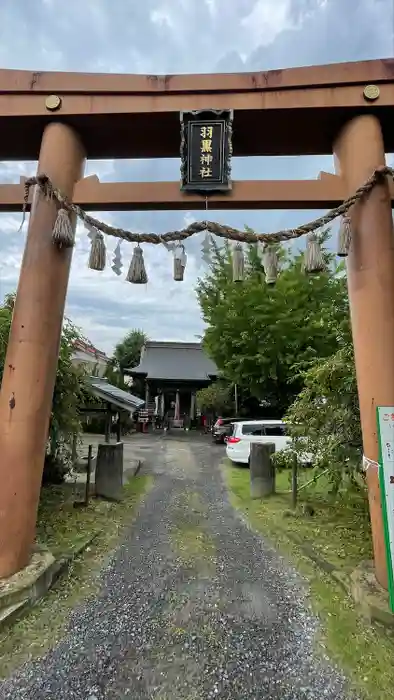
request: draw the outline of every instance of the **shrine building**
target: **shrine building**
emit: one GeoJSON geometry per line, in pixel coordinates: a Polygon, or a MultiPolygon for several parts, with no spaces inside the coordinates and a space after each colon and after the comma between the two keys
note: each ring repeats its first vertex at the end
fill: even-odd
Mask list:
{"type": "Polygon", "coordinates": [[[162,418],[169,412],[175,425],[179,427],[195,420],[197,414],[196,399],[196,391],[206,387],[218,377],[218,370],[214,362],[208,357],[200,343],[147,341],[142,350],[140,364],[134,368],[127,369],[126,373],[135,378],[141,378],[145,380],[145,407],[152,406],[151,411],[162,418]]]}

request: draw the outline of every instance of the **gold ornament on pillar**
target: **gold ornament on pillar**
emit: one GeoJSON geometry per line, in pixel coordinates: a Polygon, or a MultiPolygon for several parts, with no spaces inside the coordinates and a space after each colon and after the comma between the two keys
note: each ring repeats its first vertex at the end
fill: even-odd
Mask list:
{"type": "Polygon", "coordinates": [[[142,248],[138,245],[134,249],[132,258],[126,280],[131,283],[136,284],[145,284],[148,282],[148,278],[146,270],[145,265],[142,248]]]}
{"type": "Polygon", "coordinates": [[[62,100],[61,99],[58,95],[54,94],[47,96],[45,100],[45,105],[46,109],[52,112],[56,111],[60,108],[62,104],[62,100]]]}
{"type": "Polygon", "coordinates": [[[304,271],[307,273],[318,273],[323,271],[326,269],[326,265],[317,233],[308,233],[304,259],[304,271]]]}
{"type": "Polygon", "coordinates": [[[372,102],[378,99],[380,95],[380,90],[378,86],[373,84],[368,84],[370,85],[366,85],[363,91],[363,95],[366,101],[372,102]]]}
{"type": "Polygon", "coordinates": [[[74,245],[74,231],[70,220],[69,213],[66,208],[60,208],[58,211],[52,234],[53,243],[60,248],[72,248],[74,245]]]}
{"type": "Polygon", "coordinates": [[[349,249],[352,235],[351,226],[351,221],[349,216],[343,216],[341,220],[338,235],[337,255],[340,257],[347,257],[349,249]]]}

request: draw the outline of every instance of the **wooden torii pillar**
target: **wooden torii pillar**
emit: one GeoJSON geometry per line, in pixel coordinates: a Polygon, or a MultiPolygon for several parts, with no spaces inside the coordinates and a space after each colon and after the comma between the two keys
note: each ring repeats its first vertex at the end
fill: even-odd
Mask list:
{"type": "MultiPolygon", "coordinates": [[[[36,191],[31,213],[5,362],[0,399],[0,457],[3,468],[0,490],[0,578],[8,577],[28,564],[34,543],[37,513],[47,439],[65,303],[72,253],[71,249],[60,250],[53,245],[51,235],[57,212],[57,205],[36,191]]],[[[74,185],[82,176],[85,158],[84,150],[76,133],[64,123],[52,122],[44,130],[39,158],[38,171],[46,173],[67,196],[72,197],[74,185]]]]}
{"type": "MultiPolygon", "coordinates": [[[[383,181],[366,197],[351,209],[352,240],[347,261],[347,274],[360,410],[364,457],[368,488],[376,579],[387,590],[388,580],[378,470],[378,447],[376,407],[380,405],[394,405],[394,238],[391,202],[388,183],[383,181]]],[[[368,179],[376,168],[385,164],[385,152],[381,126],[378,118],[369,113],[354,118],[343,127],[334,145],[335,168],[345,181],[347,197],[368,179]]]]}

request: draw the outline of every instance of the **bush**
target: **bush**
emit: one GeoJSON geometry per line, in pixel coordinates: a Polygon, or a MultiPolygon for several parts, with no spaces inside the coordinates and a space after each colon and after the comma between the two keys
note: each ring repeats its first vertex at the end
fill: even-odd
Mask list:
{"type": "MultiPolygon", "coordinates": [[[[53,477],[57,484],[62,472],[64,476],[71,467],[72,446],[74,435],[80,433],[81,427],[79,409],[89,391],[85,384],[85,373],[83,368],[74,365],[72,361],[75,343],[80,336],[80,332],[67,318],[63,325],[60,343],[58,363],[53,398],[46,459],[45,460],[45,473],[44,477],[46,484],[53,477]]],[[[15,298],[15,295],[8,295],[0,308],[0,378],[2,378],[15,298]]]]}
{"type": "Polygon", "coordinates": [[[207,387],[197,391],[196,396],[197,407],[204,413],[211,413],[216,415],[225,414],[228,412],[234,411],[233,406],[231,386],[223,382],[217,381],[207,387]]]}
{"type": "Polygon", "coordinates": [[[325,359],[320,359],[313,363],[302,373],[304,388],[294,402],[288,411],[285,420],[288,424],[288,432],[293,441],[293,447],[298,455],[305,453],[312,453],[315,467],[329,470],[330,480],[337,489],[345,476],[354,484],[358,483],[356,476],[360,471],[362,459],[362,440],[356,378],[352,343],[348,337],[347,342],[342,342],[336,353],[325,359]]]}
{"type": "Polygon", "coordinates": [[[284,449],[276,452],[272,456],[272,460],[277,470],[291,470],[293,465],[294,459],[296,454],[294,449],[288,447],[284,449]]]}
{"type": "Polygon", "coordinates": [[[71,472],[72,466],[67,464],[58,454],[54,455],[47,453],[45,457],[43,474],[42,479],[42,485],[53,484],[55,485],[63,483],[66,476],[71,472]]]}

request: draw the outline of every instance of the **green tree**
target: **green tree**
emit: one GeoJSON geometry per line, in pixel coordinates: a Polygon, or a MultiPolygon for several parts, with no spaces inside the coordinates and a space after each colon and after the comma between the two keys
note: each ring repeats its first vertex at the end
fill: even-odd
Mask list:
{"type": "Polygon", "coordinates": [[[0,376],[2,379],[9,335],[11,323],[14,299],[12,295],[9,295],[5,298],[4,302],[0,307],[0,376]]]}
{"type": "MultiPolygon", "coordinates": [[[[282,417],[302,389],[304,380],[299,370],[319,358],[330,356],[337,348],[337,340],[341,327],[348,325],[348,302],[345,279],[341,267],[336,266],[334,256],[325,251],[328,270],[319,274],[307,275],[302,270],[303,255],[278,247],[282,268],[275,285],[267,285],[257,248],[254,244],[247,248],[247,271],[243,283],[232,282],[231,247],[227,244],[221,249],[215,243],[212,248],[212,259],[207,276],[198,282],[197,295],[207,327],[204,338],[205,346],[226,379],[249,391],[251,395],[270,404],[273,416],[282,417]]],[[[327,237],[327,233],[322,236],[323,244],[327,237]]]]}
{"type": "Polygon", "coordinates": [[[86,380],[86,372],[82,366],[73,364],[72,359],[76,340],[80,339],[80,332],[69,319],[65,319],[62,330],[56,378],[53,397],[49,439],[51,455],[56,453],[61,442],[67,446],[71,446],[74,435],[79,433],[81,429],[79,408],[86,402],[86,396],[90,394],[86,380]]]}
{"type": "MultiPolygon", "coordinates": [[[[81,367],[75,366],[72,362],[75,342],[80,336],[79,330],[67,318],[63,325],[59,352],[59,356],[53,398],[49,433],[48,438],[48,446],[44,477],[47,480],[60,480],[71,466],[71,459],[73,436],[80,432],[80,420],[79,409],[88,389],[85,383],[85,372],[81,367]]],[[[15,295],[8,295],[0,308],[0,378],[2,378],[14,303],[15,295]]]]}
{"type": "Polygon", "coordinates": [[[209,386],[198,391],[196,397],[197,405],[202,412],[212,413],[218,415],[229,411],[233,405],[232,392],[230,385],[220,382],[215,382],[209,386]]]}
{"type": "Polygon", "coordinates": [[[124,380],[124,376],[119,367],[117,360],[113,357],[108,361],[105,373],[105,377],[109,383],[125,391],[129,391],[129,387],[124,380]]]}
{"type": "Polygon", "coordinates": [[[292,446],[298,455],[305,453],[313,454],[313,463],[317,468],[330,469],[331,480],[337,489],[345,476],[357,484],[356,475],[360,470],[362,459],[362,442],[359,407],[353,349],[350,333],[344,333],[338,339],[338,348],[335,353],[326,358],[316,360],[306,369],[301,372],[303,388],[284,418],[288,424],[288,431],[292,439],[292,446]]]}
{"type": "Polygon", "coordinates": [[[140,361],[142,347],[147,340],[146,334],[142,330],[134,329],[127,334],[121,342],[117,344],[115,348],[114,357],[121,371],[122,375],[124,375],[125,369],[136,367],[140,361]]]}

